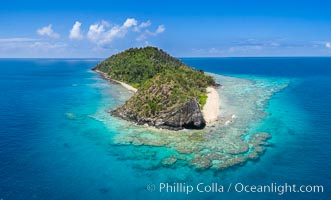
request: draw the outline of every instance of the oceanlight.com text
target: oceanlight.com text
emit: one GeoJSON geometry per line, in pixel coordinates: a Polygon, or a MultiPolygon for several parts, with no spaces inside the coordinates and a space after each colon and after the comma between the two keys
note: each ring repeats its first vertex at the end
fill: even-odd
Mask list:
{"type": "Polygon", "coordinates": [[[162,193],[185,193],[189,195],[193,192],[206,193],[223,193],[227,192],[248,193],[274,193],[280,195],[287,193],[324,193],[324,185],[301,185],[285,183],[281,184],[274,183],[266,184],[256,184],[256,185],[240,183],[241,182],[235,183],[224,184],[218,183],[207,183],[189,184],[181,182],[179,183],[170,183],[148,184],[147,187],[148,191],[152,192],[156,191],[162,193]]]}

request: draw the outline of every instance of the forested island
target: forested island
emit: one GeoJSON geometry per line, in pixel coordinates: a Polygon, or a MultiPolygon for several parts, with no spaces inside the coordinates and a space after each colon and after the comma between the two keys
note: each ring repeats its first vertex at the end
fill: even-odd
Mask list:
{"type": "Polygon", "coordinates": [[[188,66],[178,59],[171,56],[162,50],[154,47],[146,47],[142,48],[131,48],[108,58],[97,65],[93,70],[103,74],[107,78],[125,85],[129,85],[128,87],[135,91],[135,94],[122,105],[110,112],[111,114],[126,120],[135,122],[140,125],[147,124],[151,126],[173,130],[188,129],[203,129],[206,125],[206,121],[201,109],[205,106],[208,97],[207,88],[217,87],[217,84],[212,76],[206,74],[201,70],[197,70],[188,66]]]}

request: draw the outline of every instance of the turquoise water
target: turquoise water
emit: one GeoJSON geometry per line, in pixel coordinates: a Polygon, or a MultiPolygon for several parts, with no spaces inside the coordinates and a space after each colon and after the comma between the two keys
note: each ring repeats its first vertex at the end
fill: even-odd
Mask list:
{"type": "MultiPolygon", "coordinates": [[[[1,59],[0,64],[1,71],[0,78],[0,158],[0,199],[153,199],[157,198],[194,199],[276,199],[280,198],[293,199],[329,199],[330,176],[328,172],[330,165],[330,153],[331,109],[329,103],[331,99],[331,58],[225,58],[219,59],[211,58],[197,59],[182,59],[188,64],[212,73],[248,79],[257,85],[274,89],[285,82],[289,84],[286,88],[274,93],[270,100],[261,104],[265,115],[250,123],[250,132],[267,131],[272,137],[264,154],[255,161],[250,161],[242,165],[219,171],[212,170],[198,171],[183,162],[177,162],[176,166],[166,167],[160,166],[160,161],[170,155],[178,154],[177,150],[168,146],[131,145],[116,142],[117,136],[134,134],[141,129],[108,115],[107,111],[121,104],[133,94],[120,86],[111,84],[90,70],[99,60],[40,59],[22,60],[1,59]],[[324,193],[288,193],[281,195],[274,193],[237,193],[233,192],[213,193],[181,193],[149,192],[145,187],[154,183],[157,191],[159,182],[179,182],[194,185],[200,182],[208,183],[216,182],[226,185],[233,183],[255,184],[284,183],[302,185],[324,185],[324,193]]],[[[152,137],[146,130],[145,137],[152,137]]]]}

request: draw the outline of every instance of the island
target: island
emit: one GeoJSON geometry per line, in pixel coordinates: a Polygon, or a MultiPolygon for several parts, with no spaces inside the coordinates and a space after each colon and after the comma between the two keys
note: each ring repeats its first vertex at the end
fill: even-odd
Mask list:
{"type": "Polygon", "coordinates": [[[147,125],[159,128],[172,130],[191,129],[203,129],[207,123],[217,120],[219,107],[218,93],[215,88],[219,86],[213,77],[205,73],[201,70],[197,70],[187,65],[178,59],[171,56],[162,50],[151,46],[142,48],[131,48],[108,58],[96,65],[93,70],[101,74],[106,78],[122,85],[135,93],[124,104],[109,112],[114,116],[133,122],[139,125],[147,125]]]}

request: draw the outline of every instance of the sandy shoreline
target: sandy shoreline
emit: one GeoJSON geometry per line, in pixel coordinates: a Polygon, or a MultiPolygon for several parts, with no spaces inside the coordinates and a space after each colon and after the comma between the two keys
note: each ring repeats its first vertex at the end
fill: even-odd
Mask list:
{"type": "Polygon", "coordinates": [[[203,108],[202,112],[205,120],[207,124],[215,121],[218,119],[219,111],[220,100],[219,95],[216,89],[212,87],[207,87],[207,98],[208,96],[206,103],[203,108]]]}
{"type": "Polygon", "coordinates": [[[105,73],[98,70],[95,70],[96,72],[101,74],[104,78],[117,83],[121,85],[127,89],[131,91],[136,92],[137,90],[137,89],[128,84],[125,83],[117,80],[112,79],[110,76],[105,73]]]}

